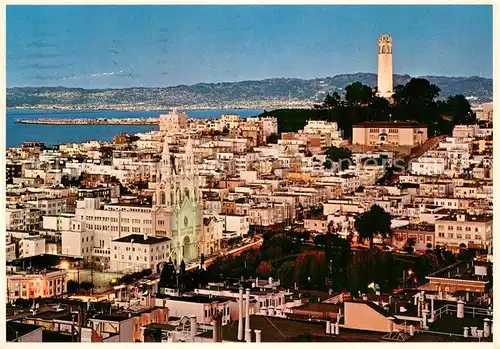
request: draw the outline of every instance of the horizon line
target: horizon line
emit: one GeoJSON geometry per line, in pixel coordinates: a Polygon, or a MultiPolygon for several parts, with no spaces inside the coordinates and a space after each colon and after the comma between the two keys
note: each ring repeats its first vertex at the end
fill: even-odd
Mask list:
{"type": "MultiPolygon", "coordinates": [[[[294,80],[313,80],[329,78],[334,78],[338,76],[345,75],[370,74],[375,75],[378,73],[366,72],[356,72],[354,73],[342,73],[330,76],[306,78],[292,77],[273,77],[258,79],[249,79],[234,81],[206,82],[200,82],[189,84],[181,84],[161,86],[141,86],[119,87],[98,87],[94,88],[76,87],[69,87],[61,85],[48,85],[34,86],[34,85],[6,87],[6,89],[27,88],[63,88],[72,89],[95,90],[118,89],[148,88],[164,88],[184,86],[193,86],[203,84],[232,84],[246,82],[255,82],[269,80],[285,79],[294,80]]],[[[493,80],[493,77],[485,77],[476,75],[466,76],[436,75],[421,75],[415,76],[408,74],[398,74],[394,73],[393,76],[408,76],[414,78],[439,77],[448,78],[477,78],[493,80]]]]}

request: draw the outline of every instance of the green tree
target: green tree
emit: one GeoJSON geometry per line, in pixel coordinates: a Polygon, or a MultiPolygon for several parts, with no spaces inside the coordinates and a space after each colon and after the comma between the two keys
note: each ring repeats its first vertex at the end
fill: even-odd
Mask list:
{"type": "Polygon", "coordinates": [[[179,267],[179,273],[178,275],[180,292],[183,293],[186,289],[187,280],[186,267],[184,260],[181,260],[179,267]]]}
{"type": "Polygon", "coordinates": [[[374,97],[369,106],[370,114],[370,121],[385,121],[389,119],[390,119],[390,104],[388,100],[384,98],[376,97],[374,97]]]}
{"type": "Polygon", "coordinates": [[[428,80],[421,78],[412,78],[408,83],[403,86],[399,85],[395,87],[395,92],[393,96],[395,102],[399,104],[403,104],[409,106],[423,106],[432,104],[439,95],[440,89],[437,85],[431,84],[428,80]]]}
{"type": "Polygon", "coordinates": [[[80,288],[86,291],[86,292],[90,291],[94,289],[94,284],[93,282],[85,281],[80,283],[80,288]]]}
{"type": "Polygon", "coordinates": [[[113,148],[109,146],[102,146],[100,149],[100,153],[102,158],[112,158],[113,156],[113,148]]]}
{"type": "Polygon", "coordinates": [[[372,247],[373,239],[375,236],[380,234],[382,238],[386,238],[392,234],[391,229],[391,216],[381,207],[377,205],[373,205],[370,210],[359,215],[356,219],[355,223],[355,227],[358,233],[360,238],[365,239],[369,239],[369,244],[370,248],[372,247]]]}
{"type": "Polygon", "coordinates": [[[341,104],[341,100],[340,96],[337,92],[333,92],[332,95],[328,94],[327,95],[324,100],[322,107],[328,109],[336,108],[340,106],[341,104]]]}
{"type": "Polygon", "coordinates": [[[408,238],[405,243],[403,249],[403,251],[408,253],[411,254],[414,252],[414,247],[416,242],[414,238],[408,238]]]}
{"type": "Polygon", "coordinates": [[[171,257],[168,262],[163,264],[161,271],[160,278],[160,284],[163,285],[175,285],[176,283],[176,273],[174,265],[171,259],[171,257]]]}
{"type": "Polygon", "coordinates": [[[272,275],[272,266],[269,262],[265,261],[262,261],[259,265],[257,269],[257,272],[259,276],[266,278],[272,275]]]}
{"type": "Polygon", "coordinates": [[[283,287],[288,288],[292,287],[295,281],[294,270],[295,272],[294,261],[288,261],[281,264],[281,265],[277,270],[276,276],[280,279],[280,283],[283,287]]]}
{"type": "Polygon", "coordinates": [[[330,232],[331,227],[326,235],[325,257],[327,278],[332,282],[332,288],[339,291],[346,285],[347,279],[347,270],[352,257],[351,256],[351,248],[350,241],[330,232]]]}
{"type": "Polygon", "coordinates": [[[61,182],[60,180],[61,185],[62,185],[67,188],[70,187],[71,183],[71,182],[68,175],[63,175],[61,178],[61,182]]]}
{"type": "Polygon", "coordinates": [[[352,162],[352,154],[350,150],[346,148],[330,147],[325,151],[326,159],[324,166],[327,170],[332,168],[332,163],[339,163],[341,171],[347,169],[352,162]]]}
{"type": "Polygon", "coordinates": [[[70,295],[75,293],[78,292],[79,285],[78,282],[77,282],[73,280],[68,280],[66,287],[67,289],[68,294],[70,294],[70,295]]]}
{"type": "Polygon", "coordinates": [[[442,253],[443,257],[442,264],[443,262],[443,266],[448,266],[456,262],[455,256],[454,255],[451,251],[447,250],[443,250],[442,253]]]}
{"type": "Polygon", "coordinates": [[[447,98],[446,102],[442,106],[443,110],[442,111],[444,114],[452,116],[453,120],[453,124],[467,124],[467,125],[476,123],[476,119],[475,115],[472,110],[469,101],[462,95],[455,95],[447,98]]]}
{"type": "Polygon", "coordinates": [[[346,102],[350,105],[367,105],[372,101],[375,96],[374,90],[370,87],[363,84],[359,82],[355,82],[345,87],[345,91],[346,93],[345,98],[346,102]]]}
{"type": "Polygon", "coordinates": [[[267,137],[266,142],[268,144],[277,144],[279,139],[279,137],[276,133],[272,133],[267,137]]]}

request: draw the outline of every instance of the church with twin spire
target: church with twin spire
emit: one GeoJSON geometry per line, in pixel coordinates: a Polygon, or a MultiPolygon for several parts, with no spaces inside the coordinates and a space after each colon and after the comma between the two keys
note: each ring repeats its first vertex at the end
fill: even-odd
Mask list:
{"type": "Polygon", "coordinates": [[[199,188],[199,179],[194,170],[194,156],[191,138],[188,139],[183,156],[176,159],[170,152],[167,135],[165,135],[161,160],[158,167],[156,178],[156,185],[152,208],[153,228],[157,237],[168,237],[171,241],[172,250],[170,254],[173,262],[178,266],[183,259],[186,264],[199,258],[201,253],[199,244],[202,231],[203,217],[201,192],[199,188]]]}

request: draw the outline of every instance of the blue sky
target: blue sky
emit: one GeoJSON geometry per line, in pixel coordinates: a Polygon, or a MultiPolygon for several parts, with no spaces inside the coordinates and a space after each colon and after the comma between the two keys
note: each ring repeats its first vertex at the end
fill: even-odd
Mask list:
{"type": "Polygon", "coordinates": [[[7,86],[61,86],[91,88],[146,86],[167,86],[205,82],[239,81],[279,77],[312,78],[359,72],[376,72],[377,38],[379,34],[391,34],[393,39],[394,73],[399,74],[492,77],[492,6],[429,5],[411,6],[206,6],[18,6],[8,5],[7,10],[7,86]]]}

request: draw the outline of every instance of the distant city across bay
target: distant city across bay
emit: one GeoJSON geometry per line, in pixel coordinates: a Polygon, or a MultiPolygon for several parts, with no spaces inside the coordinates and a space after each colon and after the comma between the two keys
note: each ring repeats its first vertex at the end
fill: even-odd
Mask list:
{"type": "MultiPolygon", "coordinates": [[[[127,111],[105,110],[91,110],[87,111],[69,110],[60,111],[56,110],[43,110],[7,109],[6,132],[7,138],[6,147],[20,147],[24,141],[38,141],[43,142],[47,145],[55,145],[64,143],[83,142],[91,140],[106,141],[110,141],[122,132],[132,134],[159,129],[155,126],[139,125],[108,125],[104,126],[98,125],[55,125],[17,124],[16,120],[30,119],[75,118],[83,119],[86,118],[137,118],[156,117],[164,111],[127,111]]],[[[260,109],[221,109],[217,110],[213,109],[207,110],[185,110],[191,118],[216,118],[223,114],[237,114],[241,117],[256,116],[264,111],[260,109]]]]}

